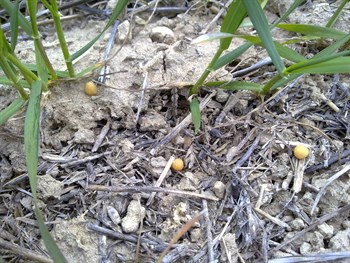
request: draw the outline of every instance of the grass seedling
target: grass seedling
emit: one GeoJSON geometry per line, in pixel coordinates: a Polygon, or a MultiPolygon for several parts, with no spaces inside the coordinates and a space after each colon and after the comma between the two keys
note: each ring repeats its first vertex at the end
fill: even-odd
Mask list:
{"type": "Polygon", "coordinates": [[[54,22],[55,28],[59,41],[62,53],[66,63],[67,71],[65,72],[56,71],[45,51],[37,23],[37,12],[38,0],[27,0],[26,3],[30,19],[28,22],[19,9],[19,0],[14,2],[7,0],[0,0],[0,7],[6,10],[10,17],[11,27],[11,36],[10,44],[7,40],[0,24],[0,66],[3,72],[0,77],[0,83],[12,86],[17,89],[19,96],[8,106],[0,112],[0,125],[3,124],[23,107],[26,106],[26,111],[24,129],[24,136],[26,163],[28,171],[29,180],[33,198],[34,210],[39,228],[43,239],[48,251],[54,262],[67,262],[51,236],[46,226],[42,215],[37,205],[38,201],[36,190],[36,184],[40,135],[40,105],[42,93],[48,91],[50,83],[63,77],[73,77],[82,76],[103,65],[103,63],[99,63],[88,68],[77,74],[75,73],[73,65],[73,60],[79,57],[87,51],[103,34],[115,21],[126,7],[128,0],[120,0],[113,11],[111,18],[102,32],[101,32],[85,46],[71,56],[68,47],[66,43],[56,0],[41,0],[42,4],[49,10],[54,22]],[[35,49],[35,64],[26,64],[19,60],[15,53],[19,31],[19,27],[33,40],[35,49]]]}
{"type": "MultiPolygon", "coordinates": [[[[304,1],[300,0],[294,1],[288,10],[274,23],[269,25],[262,8],[263,4],[257,0],[238,0],[232,2],[222,23],[220,31],[231,34],[230,37],[211,33],[208,37],[202,36],[198,38],[206,41],[220,39],[220,46],[205,70],[197,81],[190,90],[190,106],[195,132],[200,130],[201,121],[198,96],[200,86],[217,87],[229,90],[249,90],[258,94],[267,95],[277,88],[286,84],[301,75],[306,74],[327,74],[350,73],[350,51],[348,50],[350,45],[350,34],[331,28],[339,17],[347,1],[343,0],[331,18],[325,26],[308,25],[298,24],[279,24],[288,16],[304,1]],[[253,45],[258,45],[262,47],[266,50],[274,65],[277,71],[276,75],[265,84],[231,80],[206,82],[205,81],[210,73],[230,63],[249,49],[253,45]],[[309,59],[306,58],[285,45],[303,41],[318,40],[323,40],[330,39],[336,41],[309,59]],[[295,39],[281,43],[277,42],[272,39],[271,30],[276,27],[302,35],[299,39],[295,39]],[[235,33],[246,16],[250,19],[257,33],[257,36],[245,35],[239,35],[235,33]],[[242,38],[248,41],[239,47],[225,54],[222,53],[229,48],[233,37],[242,38]],[[286,59],[295,64],[286,68],[282,59],[286,59]]],[[[201,42],[196,40],[193,42],[201,42]]]]}

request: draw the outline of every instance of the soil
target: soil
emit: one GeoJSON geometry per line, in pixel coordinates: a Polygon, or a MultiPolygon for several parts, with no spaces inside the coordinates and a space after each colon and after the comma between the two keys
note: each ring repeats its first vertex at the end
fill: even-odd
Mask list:
{"type": "MultiPolygon", "coordinates": [[[[194,83],[205,69],[218,47],[218,42],[214,41],[193,45],[190,41],[203,33],[208,23],[214,19],[216,9],[198,5],[193,11],[177,14],[157,14],[147,23],[150,13],[142,13],[134,16],[129,25],[124,23],[112,50],[105,82],[98,85],[98,95],[90,97],[83,92],[86,81],[96,80],[98,72],[85,78],[57,82],[42,99],[40,159],[38,181],[38,192],[45,221],[58,245],[69,262],[155,262],[177,231],[200,212],[202,217],[175,244],[162,262],[209,262],[208,246],[213,249],[212,262],[262,262],[288,256],[302,256],[350,250],[350,226],[349,209],[350,197],[349,156],[350,130],[348,113],[350,109],[349,75],[305,75],[289,86],[283,88],[264,98],[247,91],[234,92],[202,88],[200,100],[207,103],[202,111],[202,130],[195,135],[192,124],[179,126],[189,116],[188,83],[194,83]],[[311,153],[305,161],[293,158],[293,148],[300,144],[307,146],[311,153]],[[185,168],[179,172],[168,168],[174,157],[185,161],[185,168]],[[340,171],[339,176],[322,192],[329,179],[340,171]],[[294,179],[297,175],[303,177],[298,190],[294,179]],[[159,192],[152,192],[151,186],[160,186],[163,190],[159,192]],[[131,26],[131,35],[124,34],[131,26]],[[175,194],[167,189],[179,190],[175,194]]],[[[47,255],[36,224],[26,171],[23,141],[24,109],[0,128],[0,241],[15,244],[41,255],[47,255]]],[[[76,51],[100,32],[107,22],[98,15],[85,15],[81,18],[64,21],[64,28],[71,53],[76,51]]],[[[324,25],[341,1],[319,0],[301,5],[287,22],[324,25]]],[[[226,80],[232,78],[232,73],[250,66],[268,57],[260,47],[253,47],[237,60],[210,75],[211,80],[226,80]]],[[[52,23],[41,27],[45,48],[55,67],[61,70],[65,69],[52,23]]],[[[77,72],[102,60],[109,33],[75,64],[77,72]]],[[[272,65],[266,65],[235,79],[265,83],[276,71],[272,65]]],[[[271,21],[284,12],[292,1],[269,1],[267,9],[271,21]]],[[[34,61],[33,42],[22,40],[18,46],[17,55],[26,62],[34,61]]],[[[309,58],[325,46],[317,41],[310,41],[293,46],[309,58]]],[[[0,86],[0,110],[4,108],[17,96],[12,87],[0,86]]],[[[30,262],[25,258],[0,245],[0,255],[9,262],[30,262]]],[[[350,8],[348,3],[335,28],[349,32],[350,8]]],[[[292,34],[276,30],[273,37],[287,40],[292,34]]],[[[208,30],[214,32],[220,29],[221,18],[208,30]]],[[[234,40],[230,49],[238,47],[244,41],[234,40]]],[[[252,33],[252,28],[242,28],[243,33],[252,33]]]]}

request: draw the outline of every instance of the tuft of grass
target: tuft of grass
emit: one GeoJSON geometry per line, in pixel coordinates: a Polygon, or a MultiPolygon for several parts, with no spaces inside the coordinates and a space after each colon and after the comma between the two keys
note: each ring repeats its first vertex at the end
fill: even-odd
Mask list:
{"type": "Polygon", "coordinates": [[[19,96],[9,105],[0,112],[0,125],[2,125],[22,108],[26,106],[26,111],[24,129],[24,138],[26,162],[31,190],[33,198],[34,210],[39,229],[47,249],[54,262],[64,263],[67,262],[64,256],[60,251],[50,234],[46,226],[42,215],[38,206],[38,200],[36,192],[36,184],[40,135],[40,105],[42,93],[48,91],[51,83],[61,78],[69,78],[80,77],[90,72],[103,65],[103,63],[98,63],[81,71],[82,72],[76,73],[73,66],[73,60],[78,58],[86,52],[90,47],[94,45],[105,32],[117,19],[126,7],[128,0],[119,0],[114,10],[110,19],[102,32],[101,32],[90,42],[75,53],[71,55],[67,43],[66,43],[56,0],[41,0],[42,4],[48,9],[53,19],[60,45],[63,57],[65,59],[67,70],[63,72],[55,70],[48,57],[43,46],[39,29],[37,23],[36,19],[38,0],[27,0],[26,3],[30,19],[28,22],[19,9],[19,0],[14,1],[6,0],[0,0],[0,7],[7,11],[10,18],[10,25],[11,32],[10,42],[8,42],[2,29],[0,24],[0,67],[3,73],[0,79],[1,84],[11,85],[17,89],[19,96]],[[28,64],[24,63],[18,59],[15,53],[19,31],[19,28],[33,40],[35,49],[35,64],[28,64]]]}
{"type": "Polygon", "coordinates": [[[200,129],[201,121],[198,97],[199,90],[201,86],[205,86],[209,87],[214,86],[224,89],[231,90],[248,90],[260,94],[265,95],[295,79],[301,75],[306,74],[329,74],[350,73],[350,33],[331,28],[337,20],[341,14],[347,1],[343,0],[335,12],[325,26],[321,26],[302,24],[281,24],[281,22],[291,14],[304,0],[295,0],[284,14],[274,23],[269,25],[263,9],[267,1],[249,0],[237,0],[232,2],[222,23],[220,32],[232,34],[225,37],[216,33],[211,33],[207,36],[201,36],[193,41],[194,43],[213,40],[220,39],[220,46],[210,62],[200,77],[192,87],[190,91],[190,106],[194,127],[196,134],[200,129]],[[240,81],[234,81],[204,82],[210,73],[230,63],[248,50],[252,45],[258,45],[265,49],[270,57],[276,69],[276,74],[266,84],[262,84],[240,81]],[[329,39],[333,41],[330,45],[309,59],[298,53],[286,45],[290,44],[313,40],[320,41],[325,39],[329,39]],[[292,32],[302,37],[282,43],[273,40],[271,32],[276,27],[280,29],[292,32]],[[255,36],[249,35],[240,35],[235,33],[246,16],[248,16],[252,23],[257,34],[255,36]],[[228,49],[233,38],[241,38],[246,40],[246,43],[224,54],[222,53],[228,49]],[[286,68],[282,60],[286,59],[294,64],[286,68]]]}

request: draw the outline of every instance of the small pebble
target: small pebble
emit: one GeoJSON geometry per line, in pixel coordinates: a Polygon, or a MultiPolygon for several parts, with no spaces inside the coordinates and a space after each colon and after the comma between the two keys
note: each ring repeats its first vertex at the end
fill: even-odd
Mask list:
{"type": "Polygon", "coordinates": [[[225,188],[226,188],[224,183],[220,181],[216,181],[214,184],[213,189],[213,191],[218,198],[223,199],[225,195],[225,188]]]}
{"type": "Polygon", "coordinates": [[[150,39],[151,37],[152,42],[162,43],[169,44],[173,44],[175,41],[175,36],[173,32],[170,28],[162,26],[158,26],[158,27],[153,28],[150,34],[150,39]]]}
{"type": "Polygon", "coordinates": [[[322,224],[317,226],[318,231],[325,237],[323,238],[329,239],[333,236],[334,232],[334,227],[331,225],[326,224],[328,223],[324,223],[322,224]]]}
{"type": "Polygon", "coordinates": [[[123,232],[128,233],[133,233],[137,231],[139,227],[140,222],[144,219],[145,215],[145,208],[140,205],[138,201],[134,200],[132,200],[129,205],[128,207],[126,216],[122,219],[122,228],[123,232]]]}
{"type": "Polygon", "coordinates": [[[223,103],[227,101],[229,97],[229,94],[223,90],[219,89],[217,91],[216,97],[216,101],[221,102],[219,103],[223,103]]]}
{"type": "Polygon", "coordinates": [[[130,31],[130,22],[127,20],[126,20],[120,24],[118,28],[117,37],[119,41],[124,41],[133,39],[132,38],[132,33],[130,31]]]}

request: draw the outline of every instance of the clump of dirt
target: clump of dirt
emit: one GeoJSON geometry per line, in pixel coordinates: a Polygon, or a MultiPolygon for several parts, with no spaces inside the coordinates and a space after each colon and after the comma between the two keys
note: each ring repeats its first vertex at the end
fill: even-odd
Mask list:
{"type": "MultiPolygon", "coordinates": [[[[188,86],[197,80],[218,48],[218,42],[214,41],[197,45],[191,44],[191,40],[198,36],[215,16],[209,8],[200,7],[197,11],[167,17],[157,15],[147,24],[148,15],[141,14],[129,23],[124,23],[111,53],[115,54],[108,62],[106,81],[98,86],[98,95],[90,97],[84,93],[84,84],[96,76],[79,79],[57,81],[48,94],[43,95],[41,119],[41,138],[38,191],[42,209],[51,232],[69,262],[97,262],[101,260],[154,262],[180,228],[199,213],[203,215],[181,238],[167,255],[163,262],[237,262],[239,257],[247,262],[262,262],[272,258],[347,250],[349,223],[347,216],[350,192],[347,171],[329,186],[314,209],[315,199],[330,177],[347,166],[349,151],[349,128],[347,114],[349,110],[349,76],[303,76],[292,86],[287,86],[261,101],[257,95],[246,91],[235,92],[204,88],[200,92],[201,104],[207,103],[202,112],[202,132],[195,134],[189,120],[188,86]],[[301,143],[309,148],[310,156],[305,160],[297,160],[293,155],[293,148],[301,143]],[[184,159],[186,165],[184,171],[174,171],[170,168],[173,157],[184,159]],[[338,152],[343,166],[335,164],[338,160],[338,152]],[[296,175],[302,176],[302,181],[296,182],[296,175]],[[299,182],[302,190],[294,190],[299,182]]],[[[39,254],[43,249],[38,230],[35,226],[26,173],[23,142],[23,126],[24,112],[20,112],[0,128],[0,208],[0,217],[3,222],[0,238],[22,244],[39,254]]],[[[263,83],[273,75],[275,68],[268,65],[241,76],[235,76],[235,71],[245,68],[268,56],[258,47],[254,47],[242,57],[210,75],[211,80],[244,80],[263,83]]],[[[69,43],[75,43],[71,50],[77,50],[102,29],[106,22],[88,18],[82,22],[64,22],[69,43]]],[[[78,70],[101,61],[108,34],[76,64],[78,70]]],[[[45,44],[48,54],[58,68],[64,69],[64,63],[57,51],[56,37],[52,33],[52,26],[47,26],[45,44]]],[[[0,87],[0,109],[8,105],[16,93],[7,87],[0,87]]],[[[23,60],[33,61],[31,42],[23,41],[17,50],[23,60]]],[[[285,9],[285,3],[269,4],[269,18],[273,19],[285,9]]],[[[314,8],[325,10],[333,9],[340,2],[314,1],[314,8]]],[[[303,23],[297,19],[310,13],[311,7],[302,5],[291,20],[303,23]]],[[[219,31],[220,20],[212,26],[211,31],[219,31]]],[[[277,31],[277,38],[288,37],[288,33],[277,31]]],[[[317,49],[317,44],[304,51],[309,54],[317,49]]],[[[231,49],[241,44],[242,40],[234,40],[231,49]]],[[[348,14],[338,22],[343,27],[348,14]]],[[[4,249],[1,254],[11,257],[4,249]]]]}

